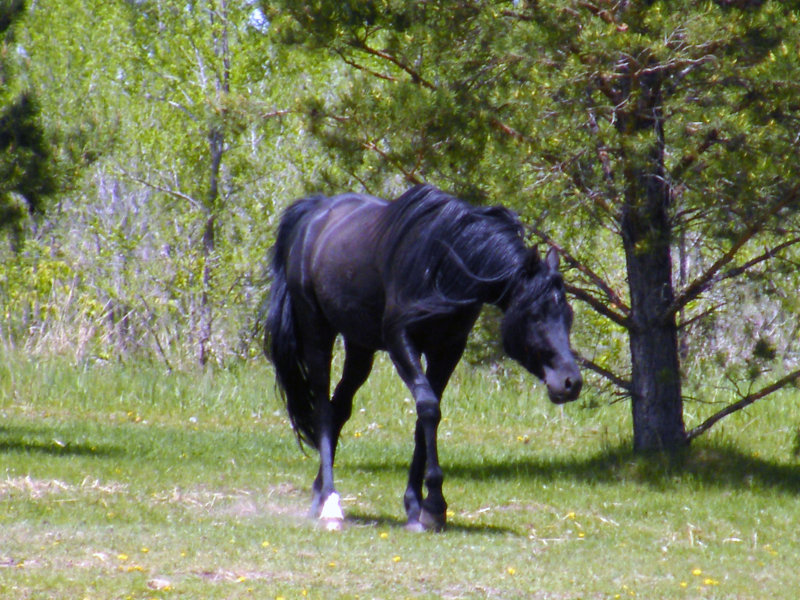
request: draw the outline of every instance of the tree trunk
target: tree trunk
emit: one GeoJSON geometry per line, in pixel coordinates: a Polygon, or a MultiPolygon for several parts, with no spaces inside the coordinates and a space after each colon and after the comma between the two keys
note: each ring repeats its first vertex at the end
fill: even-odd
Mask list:
{"type": "Polygon", "coordinates": [[[628,197],[623,213],[622,229],[631,301],[631,325],[629,333],[632,368],[632,404],[635,451],[672,451],[686,444],[686,437],[683,417],[676,317],[666,311],[673,299],[672,272],[670,249],[670,224],[668,214],[668,187],[658,167],[661,157],[657,148],[651,155],[647,169],[630,173],[628,197]]]}
{"type": "Polygon", "coordinates": [[[621,90],[626,98],[627,109],[620,112],[616,126],[623,135],[625,194],[621,217],[621,234],[625,254],[631,302],[629,335],[632,366],[631,391],[635,452],[672,451],[686,444],[686,436],[683,415],[678,338],[675,314],[669,310],[673,297],[671,252],[671,224],[668,211],[671,199],[671,191],[665,168],[665,147],[662,87],[664,72],[652,58],[646,65],[648,69],[638,71],[626,61],[621,62],[619,68],[621,90]],[[645,131],[653,135],[653,143],[644,151],[636,141],[645,131]]]}
{"type": "Polygon", "coordinates": [[[632,366],[632,407],[635,451],[674,450],[684,445],[686,439],[682,411],[682,403],[676,322],[674,317],[664,318],[662,313],[672,300],[669,246],[645,250],[637,249],[635,242],[625,246],[631,299],[631,326],[629,335],[632,366]]]}

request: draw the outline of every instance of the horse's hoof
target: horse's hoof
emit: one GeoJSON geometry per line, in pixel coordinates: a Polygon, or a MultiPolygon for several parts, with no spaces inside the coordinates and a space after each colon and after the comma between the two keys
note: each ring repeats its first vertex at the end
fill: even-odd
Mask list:
{"type": "Polygon", "coordinates": [[[413,521],[408,521],[404,527],[405,530],[410,532],[417,533],[421,533],[427,530],[425,528],[419,520],[415,520],[413,521]]]}
{"type": "Polygon", "coordinates": [[[334,492],[327,497],[319,513],[319,520],[324,529],[331,531],[338,531],[342,529],[343,525],[344,517],[340,502],[340,498],[338,494],[334,492]]]}
{"type": "Polygon", "coordinates": [[[446,525],[446,513],[444,513],[437,515],[432,514],[423,508],[420,513],[419,522],[424,529],[429,531],[440,532],[444,530],[446,525]]]}
{"type": "Polygon", "coordinates": [[[344,526],[344,521],[340,519],[325,519],[320,521],[321,527],[327,531],[341,531],[344,526]]]}

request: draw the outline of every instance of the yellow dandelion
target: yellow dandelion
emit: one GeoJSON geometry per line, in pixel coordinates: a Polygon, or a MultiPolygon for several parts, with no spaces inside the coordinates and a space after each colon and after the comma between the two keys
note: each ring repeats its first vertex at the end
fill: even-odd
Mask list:
{"type": "Polygon", "coordinates": [[[269,547],[270,546],[270,542],[265,540],[265,541],[262,542],[261,546],[265,548],[269,547]]]}
{"type": "Polygon", "coordinates": [[[389,535],[387,532],[382,532],[379,537],[382,539],[388,539],[389,535]]]}
{"type": "Polygon", "coordinates": [[[694,568],[692,571],[692,575],[696,576],[700,576],[702,574],[702,570],[699,568],[694,568]]]}
{"type": "Polygon", "coordinates": [[[247,577],[243,575],[237,578],[237,582],[241,583],[247,581],[247,577]]]}
{"type": "Polygon", "coordinates": [[[684,581],[681,581],[679,585],[680,585],[681,588],[686,589],[688,586],[688,582],[684,581]]]}
{"type": "Polygon", "coordinates": [[[577,517],[576,516],[575,512],[571,511],[569,512],[568,512],[565,518],[568,519],[573,520],[577,517]]]}
{"type": "Polygon", "coordinates": [[[719,585],[719,581],[712,578],[705,578],[704,580],[704,584],[708,586],[714,586],[719,585]]]}
{"type": "Polygon", "coordinates": [[[508,574],[511,575],[515,575],[516,571],[517,570],[513,567],[508,567],[507,570],[508,574]]]}
{"type": "Polygon", "coordinates": [[[149,548],[145,547],[142,547],[140,550],[141,553],[147,553],[149,552],[149,548]]]}
{"type": "Polygon", "coordinates": [[[123,553],[121,553],[117,555],[117,559],[123,562],[128,560],[128,555],[123,553]]]}
{"type": "Polygon", "coordinates": [[[399,562],[401,561],[401,557],[398,555],[396,555],[392,558],[393,562],[399,562]]]}
{"type": "Polygon", "coordinates": [[[334,568],[337,566],[337,563],[333,561],[332,561],[328,563],[328,565],[329,567],[334,568]]]}

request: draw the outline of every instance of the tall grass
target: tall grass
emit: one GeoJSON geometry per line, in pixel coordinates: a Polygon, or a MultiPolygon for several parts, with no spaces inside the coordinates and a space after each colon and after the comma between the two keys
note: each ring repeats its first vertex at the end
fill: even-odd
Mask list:
{"type": "MultiPolygon", "coordinates": [[[[579,403],[559,408],[548,403],[540,387],[522,373],[460,368],[446,394],[440,441],[450,515],[446,533],[417,535],[404,531],[401,497],[412,448],[413,402],[386,360],[380,359],[344,432],[336,472],[349,525],[340,533],[325,532],[305,517],[317,459],[299,451],[274,391],[270,370],[265,363],[241,363],[226,369],[167,373],[160,364],[74,364],[60,359],[38,360],[5,353],[0,368],[0,598],[42,598],[793,598],[800,584],[796,563],[800,543],[794,534],[800,489],[796,442],[800,411],[789,392],[729,418],[680,457],[635,457],[629,452],[629,410],[624,403],[597,407],[590,388],[579,403]]],[[[690,404],[688,419],[701,418],[711,407],[690,404]]]]}

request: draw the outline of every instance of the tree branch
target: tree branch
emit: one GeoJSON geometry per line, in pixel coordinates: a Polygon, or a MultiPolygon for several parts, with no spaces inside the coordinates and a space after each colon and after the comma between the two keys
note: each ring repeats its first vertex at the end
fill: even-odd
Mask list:
{"type": "Polygon", "coordinates": [[[127,178],[135,182],[157,191],[164,193],[175,198],[189,202],[191,205],[200,210],[207,213],[208,209],[203,204],[203,203],[188,195],[173,189],[153,183],[130,173],[124,169],[120,169],[120,172],[127,178]]]}
{"type": "MultiPolygon", "coordinates": [[[[784,199],[767,208],[757,217],[751,223],[733,244],[727,252],[710,266],[707,270],[691,283],[678,295],[664,312],[662,318],[667,319],[674,315],[690,302],[720,281],[737,275],[751,267],[749,263],[722,274],[722,269],[734,260],[739,251],[756,235],[762,231],[765,222],[787,205],[797,200],[800,189],[800,184],[796,184],[794,188],[785,194],[784,199]]],[[[757,258],[756,264],[772,257],[769,252],[757,258]]],[[[777,247],[782,249],[783,245],[777,247]]]]}
{"type": "Polygon", "coordinates": [[[344,53],[339,49],[335,49],[335,51],[341,60],[352,67],[380,79],[394,82],[398,81],[397,78],[378,72],[358,63],[355,61],[346,57],[344,53]]]}
{"type": "Polygon", "coordinates": [[[565,289],[576,298],[587,304],[598,313],[627,330],[631,328],[630,320],[627,316],[619,314],[607,306],[607,304],[593,296],[586,290],[570,284],[565,284],[565,289]]]}
{"type": "Polygon", "coordinates": [[[771,394],[796,381],[800,381],[800,369],[797,369],[775,382],[762,388],[758,391],[745,396],[740,400],[728,406],[711,416],[698,426],[690,430],[686,435],[687,443],[701,435],[723,418],[746,407],[755,402],[771,394]]]}
{"type": "Polygon", "coordinates": [[[719,135],[718,130],[714,128],[706,134],[703,140],[695,151],[683,157],[670,174],[671,181],[681,181],[683,176],[690,167],[695,164],[701,155],[702,155],[717,142],[719,141],[719,135]]]}
{"type": "Polygon", "coordinates": [[[297,111],[285,109],[278,109],[271,111],[262,113],[259,115],[262,119],[266,119],[285,116],[292,113],[297,111]]]}
{"type": "Polygon", "coordinates": [[[582,366],[596,373],[609,381],[613,384],[629,393],[631,389],[631,382],[618,376],[610,371],[598,365],[591,360],[577,353],[576,354],[576,361],[582,366]]]}
{"type": "Polygon", "coordinates": [[[373,142],[362,142],[362,146],[366,149],[373,151],[376,153],[388,163],[394,164],[397,169],[401,171],[407,180],[414,185],[418,185],[422,183],[415,173],[404,168],[400,162],[396,160],[392,160],[388,154],[382,150],[373,142]]]}
{"type": "Polygon", "coordinates": [[[412,80],[419,83],[425,87],[432,90],[436,89],[435,85],[424,78],[419,72],[396,57],[384,51],[378,50],[369,46],[362,40],[353,40],[347,43],[352,47],[371,55],[387,61],[393,64],[411,76],[412,80]]]}
{"type": "MultiPolygon", "coordinates": [[[[610,318],[627,329],[627,317],[630,313],[630,309],[621,299],[605,280],[588,267],[581,262],[553,240],[545,233],[533,225],[526,226],[538,237],[558,252],[571,266],[575,268],[588,278],[590,282],[603,292],[611,305],[623,313],[622,315],[615,313],[606,307],[605,309],[616,316],[612,317],[606,314],[610,318]]],[[[599,302],[596,298],[591,297],[594,302],[599,302]]],[[[588,293],[584,290],[580,290],[585,294],[588,293]]],[[[572,288],[579,291],[579,288],[572,288]]]]}

